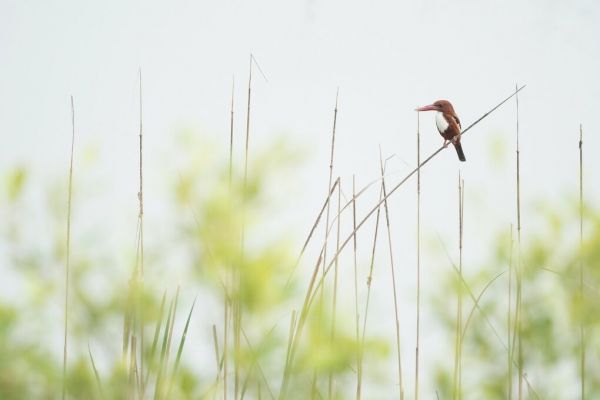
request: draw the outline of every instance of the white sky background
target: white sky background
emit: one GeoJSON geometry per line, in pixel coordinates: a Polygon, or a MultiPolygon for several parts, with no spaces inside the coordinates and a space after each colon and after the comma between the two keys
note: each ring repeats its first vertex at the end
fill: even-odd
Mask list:
{"type": "MultiPolygon", "coordinates": [[[[306,232],[326,193],[332,111],[336,89],[340,88],[335,175],[341,175],[348,194],[353,172],[360,187],[378,175],[379,144],[386,155],[398,154],[390,163],[389,187],[415,165],[416,107],[443,98],[452,101],[465,127],[514,90],[515,82],[529,85],[520,95],[523,199],[524,209],[532,211],[537,200],[561,201],[577,192],[578,123],[584,125],[588,201],[597,200],[600,139],[596,132],[600,103],[600,5],[595,1],[503,1],[499,6],[486,1],[365,2],[345,1],[187,1],[156,2],[2,1],[0,10],[0,169],[19,163],[31,165],[40,177],[66,174],[70,135],[69,95],[75,95],[78,151],[96,147],[100,158],[93,168],[104,189],[96,191],[116,205],[109,210],[96,204],[95,214],[111,222],[104,230],[116,229],[133,244],[136,211],[135,184],[137,177],[137,69],[143,70],[148,219],[160,224],[162,182],[169,177],[163,166],[178,156],[165,150],[181,128],[190,127],[222,147],[222,157],[226,157],[231,80],[236,76],[236,144],[241,147],[249,54],[253,52],[269,80],[267,84],[256,71],[254,77],[251,152],[282,135],[309,155],[292,186],[289,207],[299,211],[281,218],[294,220],[292,235],[300,237],[306,232]]],[[[459,166],[467,186],[466,268],[487,253],[489,238],[514,222],[514,162],[515,106],[513,100],[472,130],[462,142],[468,162],[459,165],[453,149],[443,152],[423,172],[423,233],[428,239],[440,234],[451,248],[456,242],[456,180],[459,166]]],[[[414,186],[408,186],[392,200],[392,213],[406,228],[396,230],[397,264],[406,266],[401,275],[406,315],[412,318],[414,285],[414,186]]],[[[422,152],[427,156],[441,144],[432,113],[421,114],[422,152]]],[[[438,256],[424,254],[424,291],[436,290],[432,273],[448,265],[426,266],[438,256]]],[[[412,327],[406,330],[406,359],[412,359],[412,327]]],[[[375,188],[368,201],[371,205],[379,191],[375,188]]],[[[152,243],[151,227],[146,239],[152,243]]]]}

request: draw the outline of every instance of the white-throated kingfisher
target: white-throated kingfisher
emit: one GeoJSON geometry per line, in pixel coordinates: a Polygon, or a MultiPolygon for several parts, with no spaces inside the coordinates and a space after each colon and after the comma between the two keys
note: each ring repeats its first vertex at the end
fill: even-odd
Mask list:
{"type": "Polygon", "coordinates": [[[461,162],[466,160],[460,141],[461,129],[460,121],[451,103],[446,100],[439,100],[430,105],[417,108],[416,111],[437,111],[436,116],[436,125],[440,134],[444,139],[444,147],[446,147],[450,141],[454,146],[461,162]]]}

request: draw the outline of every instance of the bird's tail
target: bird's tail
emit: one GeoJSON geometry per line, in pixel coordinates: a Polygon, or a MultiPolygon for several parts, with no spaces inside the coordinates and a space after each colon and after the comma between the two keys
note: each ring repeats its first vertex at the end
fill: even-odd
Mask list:
{"type": "Polygon", "coordinates": [[[466,159],[460,142],[456,142],[458,143],[454,143],[454,146],[458,155],[459,160],[463,162],[467,160],[466,159]]]}

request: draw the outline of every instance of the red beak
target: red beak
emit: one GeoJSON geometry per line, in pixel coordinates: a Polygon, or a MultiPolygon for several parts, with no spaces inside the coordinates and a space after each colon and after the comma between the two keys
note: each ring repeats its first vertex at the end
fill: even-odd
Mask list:
{"type": "Polygon", "coordinates": [[[415,111],[439,111],[439,107],[435,105],[431,104],[432,105],[427,105],[422,107],[416,108],[415,111]]]}

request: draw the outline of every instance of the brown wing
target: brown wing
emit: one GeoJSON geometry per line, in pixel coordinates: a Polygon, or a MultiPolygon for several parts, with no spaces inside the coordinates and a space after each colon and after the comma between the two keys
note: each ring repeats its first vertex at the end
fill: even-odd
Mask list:
{"type": "Polygon", "coordinates": [[[451,140],[460,134],[461,130],[460,122],[457,116],[450,114],[443,114],[444,118],[448,124],[448,126],[442,135],[446,140],[451,140]]]}
{"type": "Polygon", "coordinates": [[[459,128],[460,131],[462,129],[460,121],[458,117],[459,116],[454,115],[452,116],[459,128]]]}

